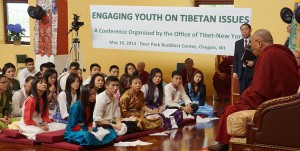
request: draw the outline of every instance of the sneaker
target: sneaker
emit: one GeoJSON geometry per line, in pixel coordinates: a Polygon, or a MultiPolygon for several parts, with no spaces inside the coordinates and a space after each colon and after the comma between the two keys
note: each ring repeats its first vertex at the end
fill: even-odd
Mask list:
{"type": "Polygon", "coordinates": [[[229,148],[228,144],[222,144],[221,143],[217,144],[208,146],[209,151],[228,151],[228,146],[229,148]]]}

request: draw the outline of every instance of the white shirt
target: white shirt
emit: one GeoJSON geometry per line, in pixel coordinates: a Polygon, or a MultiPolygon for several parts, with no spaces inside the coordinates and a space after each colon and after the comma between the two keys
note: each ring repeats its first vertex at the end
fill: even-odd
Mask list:
{"type": "Polygon", "coordinates": [[[96,96],[96,101],[93,114],[93,120],[96,121],[101,121],[105,120],[109,122],[111,122],[116,118],[120,118],[120,111],[118,105],[118,101],[114,94],[112,97],[107,94],[106,91],[104,91],[96,96]]]}
{"type": "Polygon", "coordinates": [[[185,90],[181,84],[178,88],[178,92],[173,86],[172,83],[167,84],[164,88],[165,92],[165,97],[166,105],[170,107],[175,106],[179,108],[182,106],[179,103],[181,99],[182,102],[183,100],[186,105],[192,103],[192,102],[186,93],[185,90]]]}
{"type": "Polygon", "coordinates": [[[34,76],[38,71],[34,69],[30,72],[27,68],[23,68],[25,69],[22,69],[18,75],[18,79],[20,83],[20,87],[23,87],[25,83],[25,79],[29,76],[34,76]]]}
{"type": "MultiPolygon", "coordinates": [[[[67,100],[65,91],[61,91],[63,92],[60,92],[57,99],[58,101],[60,112],[62,119],[64,119],[69,116],[69,114],[67,108],[67,100]]],[[[75,103],[77,98],[77,94],[75,93],[76,94],[72,94],[72,97],[71,106],[75,103]]]]}
{"type": "Polygon", "coordinates": [[[83,83],[83,85],[89,84],[90,80],[91,80],[91,76],[89,76],[83,83]]]}
{"type": "Polygon", "coordinates": [[[27,98],[28,97],[25,91],[24,87],[22,87],[21,90],[15,92],[13,96],[12,97],[12,110],[13,108],[12,114],[17,117],[21,117],[22,115],[23,106],[24,102],[27,98]]]}
{"type": "Polygon", "coordinates": [[[59,77],[58,79],[59,81],[60,87],[62,90],[63,92],[65,90],[66,82],[67,79],[70,74],[68,72],[64,72],[66,73],[62,73],[59,77]]]}

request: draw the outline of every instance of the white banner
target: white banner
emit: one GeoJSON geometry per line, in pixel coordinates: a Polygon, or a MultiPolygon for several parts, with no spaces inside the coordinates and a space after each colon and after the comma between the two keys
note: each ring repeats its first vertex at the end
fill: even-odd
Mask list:
{"type": "Polygon", "coordinates": [[[241,39],[240,25],[244,23],[251,23],[251,9],[245,8],[208,8],[186,7],[159,7],[137,6],[119,6],[97,5],[91,5],[90,9],[92,32],[92,38],[93,48],[106,48],[132,50],[140,50],[162,52],[173,52],[188,53],[203,54],[226,55],[234,55],[234,45],[236,40],[241,39]]]}

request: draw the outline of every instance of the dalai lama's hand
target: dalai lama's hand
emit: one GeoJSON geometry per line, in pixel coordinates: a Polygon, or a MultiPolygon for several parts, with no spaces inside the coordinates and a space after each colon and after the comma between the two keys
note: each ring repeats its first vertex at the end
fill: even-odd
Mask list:
{"type": "Polygon", "coordinates": [[[223,80],[225,79],[226,75],[226,73],[220,73],[219,76],[220,79],[223,80]]]}

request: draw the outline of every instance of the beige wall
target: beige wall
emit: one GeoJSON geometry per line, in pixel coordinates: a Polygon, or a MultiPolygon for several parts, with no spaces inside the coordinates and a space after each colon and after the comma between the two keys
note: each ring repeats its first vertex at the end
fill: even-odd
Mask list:
{"type": "Polygon", "coordinates": [[[280,10],[284,7],[288,7],[292,9],[293,10],[295,0],[234,0],[235,9],[236,8],[252,8],[252,27],[253,31],[263,28],[268,30],[272,33],[274,40],[274,42],[280,44],[284,44],[285,41],[288,35],[287,30],[286,31],[287,24],[282,21],[280,17],[280,10]]]}
{"type": "MultiPolygon", "coordinates": [[[[183,62],[185,58],[190,57],[194,59],[195,67],[202,70],[205,74],[205,81],[208,91],[208,95],[212,95],[213,91],[212,80],[214,72],[214,56],[210,55],[200,55],[176,53],[159,53],[139,51],[114,50],[112,49],[96,49],[92,48],[91,31],[89,15],[89,5],[122,5],[145,6],[176,6],[193,7],[193,0],[116,0],[88,0],[70,0],[68,5],[69,19],[68,17],[69,25],[73,21],[72,19],[73,13],[80,15],[80,21],[86,22],[79,32],[79,37],[81,41],[81,49],[83,57],[84,65],[88,70],[90,64],[96,62],[102,66],[102,71],[106,73],[110,65],[115,64],[121,68],[120,73],[124,73],[124,67],[126,63],[131,62],[136,63],[140,61],[146,62],[146,70],[150,70],[155,67],[161,68],[164,74],[164,78],[166,82],[170,82],[170,75],[173,70],[175,70],[177,62],[183,62]]],[[[269,29],[273,35],[276,43],[283,43],[287,35],[286,30],[286,24],[282,22],[279,16],[280,9],[283,7],[288,7],[292,8],[295,0],[253,0],[249,1],[243,0],[235,0],[235,7],[246,8],[253,7],[253,20],[252,25],[254,30],[261,28],[269,29]]],[[[4,63],[9,62],[15,63],[15,54],[26,54],[31,57],[34,57],[33,48],[33,34],[31,36],[31,46],[16,46],[4,44],[4,34],[3,30],[0,30],[0,49],[1,53],[0,66],[2,67],[4,63]]],[[[0,10],[0,29],[3,29],[3,12],[0,10]]],[[[33,25],[34,21],[30,18],[30,25],[31,33],[33,33],[33,25]]],[[[37,0],[29,0],[29,5],[34,5],[37,0]]],[[[70,45],[72,42],[72,36],[70,33],[69,40],[70,45]]],[[[2,8],[3,0],[0,0],[0,8],[2,8]]]]}

